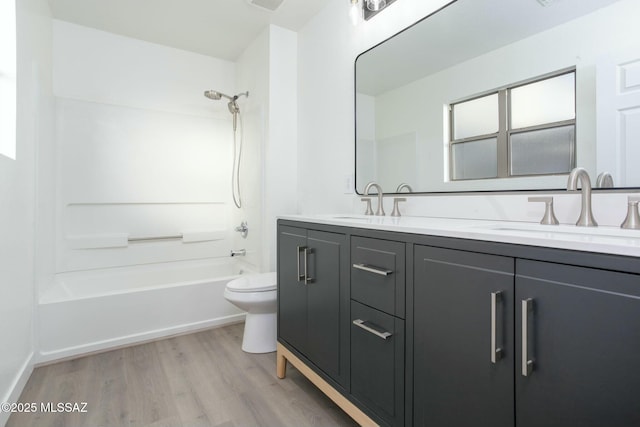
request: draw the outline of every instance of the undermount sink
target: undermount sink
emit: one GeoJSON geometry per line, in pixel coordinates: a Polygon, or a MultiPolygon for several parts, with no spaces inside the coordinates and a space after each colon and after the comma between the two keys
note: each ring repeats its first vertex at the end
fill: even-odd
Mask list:
{"type": "Polygon", "coordinates": [[[640,239],[640,230],[625,230],[617,228],[607,227],[581,227],[570,225],[551,225],[529,224],[508,224],[503,225],[499,224],[494,224],[489,226],[479,227],[491,232],[500,232],[509,233],[526,234],[531,236],[536,235],[551,238],[555,235],[559,237],[567,237],[572,236],[584,238],[603,238],[626,239],[640,239]]]}
{"type": "Polygon", "coordinates": [[[350,216],[343,215],[339,216],[333,216],[334,219],[344,219],[353,220],[366,221],[370,221],[370,219],[371,217],[364,218],[356,216],[350,216]]]}

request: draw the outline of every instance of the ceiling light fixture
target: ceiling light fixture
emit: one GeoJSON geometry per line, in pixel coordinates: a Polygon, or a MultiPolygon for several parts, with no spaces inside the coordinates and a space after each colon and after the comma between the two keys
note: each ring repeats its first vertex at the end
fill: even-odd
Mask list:
{"type": "Polygon", "coordinates": [[[362,9],[360,5],[360,1],[358,0],[350,0],[350,4],[351,4],[349,12],[349,16],[352,24],[353,26],[357,26],[360,22],[362,18],[362,9]]]}
{"type": "Polygon", "coordinates": [[[365,20],[368,20],[383,10],[396,0],[363,0],[363,16],[365,20]]]}
{"type": "Polygon", "coordinates": [[[373,12],[377,12],[381,10],[386,7],[386,0],[366,0],[366,5],[367,9],[373,12]]]}
{"type": "Polygon", "coordinates": [[[349,15],[351,21],[354,26],[358,25],[362,19],[368,20],[383,10],[391,4],[395,2],[395,0],[349,0],[350,4],[349,15]]]}

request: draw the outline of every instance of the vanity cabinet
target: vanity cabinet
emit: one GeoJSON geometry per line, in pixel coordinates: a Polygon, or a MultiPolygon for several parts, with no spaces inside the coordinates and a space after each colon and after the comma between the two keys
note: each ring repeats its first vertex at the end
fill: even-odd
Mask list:
{"type": "Polygon", "coordinates": [[[287,359],[362,425],[446,427],[484,426],[501,427],[640,427],[640,371],[637,367],[640,353],[640,262],[639,258],[486,241],[376,230],[285,220],[278,224],[278,376],[283,378],[287,359]]]}
{"type": "Polygon", "coordinates": [[[414,388],[414,425],[436,427],[462,427],[484,425],[496,427],[513,426],[514,414],[513,399],[514,341],[513,332],[514,258],[417,245],[414,252],[413,338],[414,364],[413,380],[414,388]]]}
{"type": "Polygon", "coordinates": [[[286,343],[299,354],[315,365],[320,371],[340,385],[347,387],[349,378],[348,343],[349,327],[339,320],[348,317],[348,265],[349,253],[347,239],[344,234],[311,229],[283,226],[278,228],[278,338],[286,343]]]}

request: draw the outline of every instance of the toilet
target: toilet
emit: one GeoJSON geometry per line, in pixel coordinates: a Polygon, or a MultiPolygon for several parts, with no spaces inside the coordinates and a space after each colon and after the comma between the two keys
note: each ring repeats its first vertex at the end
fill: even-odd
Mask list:
{"type": "Polygon", "coordinates": [[[268,353],[276,350],[276,302],[277,294],[276,285],[277,281],[276,272],[258,274],[249,274],[230,281],[226,286],[224,293],[225,299],[241,309],[247,312],[242,346],[242,350],[249,353],[268,353]]]}

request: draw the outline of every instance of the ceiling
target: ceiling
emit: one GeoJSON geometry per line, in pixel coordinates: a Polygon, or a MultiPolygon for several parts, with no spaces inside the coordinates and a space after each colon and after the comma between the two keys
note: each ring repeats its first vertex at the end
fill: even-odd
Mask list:
{"type": "Polygon", "coordinates": [[[327,0],[285,0],[276,11],[272,12],[249,4],[247,0],[49,0],[54,18],[105,31],[231,61],[235,61],[247,46],[271,23],[297,32],[317,13],[327,4],[327,0]]]}

